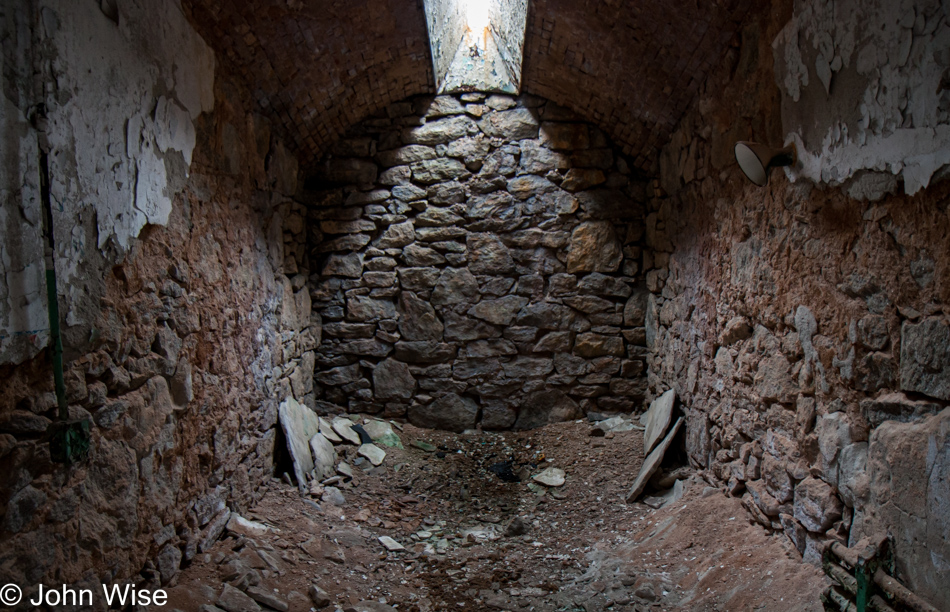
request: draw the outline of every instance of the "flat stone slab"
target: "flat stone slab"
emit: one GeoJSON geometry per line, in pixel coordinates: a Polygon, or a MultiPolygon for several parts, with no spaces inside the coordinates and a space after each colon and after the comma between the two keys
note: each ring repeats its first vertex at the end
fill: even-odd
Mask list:
{"type": "Polygon", "coordinates": [[[659,467],[665,454],[683,423],[684,418],[680,417],[663,440],[649,455],[645,460],[633,485],[627,495],[626,500],[627,503],[633,503],[641,494],[646,484],[659,467]]]}
{"type": "Polygon", "coordinates": [[[656,445],[666,432],[670,424],[675,402],[675,393],[671,388],[653,401],[646,415],[646,419],[644,437],[644,456],[646,456],[654,449],[656,445]]]}
{"type": "Polygon", "coordinates": [[[354,445],[360,446],[361,440],[359,434],[352,429],[353,422],[348,419],[341,417],[335,417],[331,423],[333,431],[337,434],[344,440],[354,445]]]}
{"type": "Polygon", "coordinates": [[[333,445],[322,433],[318,432],[310,439],[309,443],[314,463],[315,476],[319,482],[334,475],[337,458],[337,454],[333,445]]]}
{"type": "Polygon", "coordinates": [[[345,462],[340,462],[336,469],[338,474],[345,477],[353,479],[354,475],[352,469],[352,468],[349,464],[345,462]]]}
{"type": "Polygon", "coordinates": [[[565,472],[558,468],[551,467],[546,469],[537,475],[533,476],[533,480],[541,484],[551,487],[559,487],[564,485],[565,481],[565,472]]]}
{"type": "Polygon", "coordinates": [[[381,444],[389,447],[404,448],[399,437],[394,431],[392,426],[389,422],[370,419],[363,427],[374,443],[381,444]]]}
{"type": "Polygon", "coordinates": [[[333,430],[331,423],[322,417],[318,417],[319,421],[319,430],[327,440],[334,444],[339,444],[343,442],[342,438],[333,430]]]}
{"type": "Polygon", "coordinates": [[[358,450],[358,454],[369,460],[374,466],[378,466],[382,464],[387,454],[381,449],[373,444],[362,444],[358,450]]]}
{"type": "Polygon", "coordinates": [[[235,513],[231,513],[230,518],[226,526],[227,531],[233,533],[249,537],[260,537],[265,535],[271,531],[270,527],[257,522],[249,520],[235,513]]]}
{"type": "Polygon", "coordinates": [[[404,546],[392,538],[388,536],[382,536],[378,538],[378,539],[383,546],[390,552],[404,550],[404,546]]]}
{"type": "Polygon", "coordinates": [[[278,410],[280,423],[286,438],[298,485],[301,489],[307,484],[307,475],[315,468],[309,444],[310,439],[318,432],[319,424],[317,415],[307,407],[300,405],[294,398],[289,398],[281,403],[278,410]]]}

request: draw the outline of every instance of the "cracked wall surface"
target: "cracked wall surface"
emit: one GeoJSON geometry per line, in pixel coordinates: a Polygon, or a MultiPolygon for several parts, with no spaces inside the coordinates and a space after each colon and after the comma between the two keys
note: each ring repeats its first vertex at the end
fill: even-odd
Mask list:
{"type": "MultiPolygon", "coordinates": [[[[22,362],[45,345],[47,327],[42,255],[37,134],[24,120],[40,104],[45,105],[56,251],[55,257],[67,349],[78,348],[95,332],[90,323],[103,287],[93,271],[122,258],[145,225],[166,225],[173,198],[187,176],[195,143],[194,120],[213,105],[214,55],[187,22],[175,2],[122,2],[114,15],[73,2],[20,2],[4,11],[5,28],[16,43],[4,47],[5,93],[3,116],[11,146],[4,147],[5,169],[23,178],[21,187],[4,192],[4,213],[10,253],[3,258],[10,293],[0,315],[4,321],[2,363],[22,362]]],[[[6,185],[16,184],[16,179],[8,174],[6,185]]]]}
{"type": "Polygon", "coordinates": [[[831,185],[846,184],[853,198],[876,199],[896,189],[899,180],[906,194],[913,194],[928,185],[934,175],[950,163],[950,12],[944,2],[907,0],[888,2],[801,0],[794,3],[794,16],[773,41],[777,81],[783,93],[783,124],[788,139],[798,144],[801,167],[788,174],[793,179],[800,178],[831,185]]]}
{"type": "MultiPolygon", "coordinates": [[[[670,388],[676,391],[687,417],[686,447],[692,463],[729,494],[740,498],[756,522],[787,539],[807,560],[818,564],[822,545],[832,539],[854,545],[863,537],[883,533],[894,537],[898,578],[939,608],[950,606],[949,515],[945,501],[950,463],[945,449],[950,396],[950,247],[944,237],[950,232],[949,183],[943,180],[912,196],[882,191],[875,202],[854,198],[852,190],[788,179],[774,170],[769,187],[759,188],[747,181],[732,158],[732,144],[739,139],[773,143],[782,133],[790,102],[775,84],[770,43],[789,21],[788,7],[778,6],[743,27],[740,47],[716,69],[662,151],[658,197],[648,206],[644,270],[649,290],[646,326],[651,355],[649,371],[651,398],[670,388]]],[[[802,118],[811,112],[803,96],[802,118]]]]}
{"type": "Polygon", "coordinates": [[[52,462],[46,432],[58,415],[51,368],[41,341],[25,346],[3,344],[5,363],[0,364],[0,581],[22,585],[30,597],[39,583],[100,588],[98,584],[173,580],[179,568],[218,539],[232,511],[246,508],[273,470],[278,402],[290,396],[303,397],[313,385],[313,351],[320,342],[320,323],[310,310],[301,208],[294,200],[298,165],[265,118],[252,111],[248,93],[213,74],[214,58],[173,2],[121,2],[116,14],[94,3],[23,1],[14,12],[3,11],[3,83],[2,222],[3,300],[30,307],[0,312],[2,325],[46,308],[26,282],[10,283],[10,271],[36,260],[40,269],[20,268],[43,280],[36,195],[37,136],[25,119],[35,109],[34,70],[52,77],[40,90],[49,115],[50,163],[60,291],[68,343],[65,377],[69,417],[91,422],[91,448],[89,460],[70,467],[52,462]]]}

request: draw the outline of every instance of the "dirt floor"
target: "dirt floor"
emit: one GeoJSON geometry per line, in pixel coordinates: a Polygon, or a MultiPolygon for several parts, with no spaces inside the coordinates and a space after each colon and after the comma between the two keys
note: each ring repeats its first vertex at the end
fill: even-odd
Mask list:
{"type": "MultiPolygon", "coordinates": [[[[383,465],[353,467],[353,480],[335,483],[346,499],[342,507],[329,501],[333,493],[316,484],[305,499],[286,481],[273,479],[261,502],[245,518],[272,528],[265,534],[230,533],[179,575],[167,606],[189,612],[220,601],[225,582],[254,595],[259,602],[275,598],[270,607],[304,611],[318,608],[324,593],[311,592],[315,583],[326,595],[326,610],[380,611],[393,609],[418,612],[452,610],[562,611],[637,610],[822,610],[818,597],[826,582],[819,569],[803,563],[782,534],[769,536],[739,504],[694,473],[686,477],[683,498],[658,510],[641,502],[628,504],[623,499],[642,462],[642,432],[637,430],[592,436],[592,423],[571,421],[527,432],[454,434],[402,425],[398,433],[406,449],[387,448],[383,465]],[[566,471],[565,485],[551,488],[533,483],[530,478],[550,466],[566,471]],[[524,477],[524,482],[507,482],[495,474],[512,459],[510,478],[524,477]],[[378,537],[393,537],[405,550],[389,552],[378,537]],[[427,451],[409,444],[423,440],[437,448],[427,451]]],[[[341,461],[358,464],[355,446],[337,446],[341,461]]]]}

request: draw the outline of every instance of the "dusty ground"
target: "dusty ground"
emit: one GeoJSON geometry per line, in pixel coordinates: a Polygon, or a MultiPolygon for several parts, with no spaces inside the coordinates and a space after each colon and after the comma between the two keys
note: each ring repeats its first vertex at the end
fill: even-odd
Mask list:
{"type": "MultiPolygon", "coordinates": [[[[826,582],[819,570],[803,563],[782,536],[771,536],[751,521],[739,501],[713,489],[696,474],[687,479],[684,498],[660,510],[622,500],[642,460],[642,432],[633,431],[590,437],[591,423],[576,422],[553,425],[529,432],[483,433],[462,436],[406,426],[400,434],[406,450],[387,448],[387,459],[378,469],[364,463],[351,482],[339,485],[347,502],[342,506],[302,497],[288,483],[274,479],[262,501],[247,518],[273,526],[274,532],[252,538],[230,534],[180,574],[169,605],[188,612],[215,601],[226,580],[239,587],[255,582],[289,604],[290,610],[309,610],[314,606],[307,594],[315,582],[333,601],[325,610],[345,609],[370,599],[409,611],[476,610],[544,611],[653,610],[821,610],[818,596],[826,582]],[[551,465],[567,471],[565,486],[535,492],[524,482],[505,482],[486,468],[509,458],[532,475],[551,465]],[[387,534],[405,546],[405,551],[388,552],[377,538],[387,534]],[[519,517],[526,528],[524,535],[505,535],[510,522],[519,517]],[[439,448],[431,453],[409,446],[411,440],[424,440],[439,448]]],[[[356,447],[347,447],[343,460],[354,463],[356,447]]]]}

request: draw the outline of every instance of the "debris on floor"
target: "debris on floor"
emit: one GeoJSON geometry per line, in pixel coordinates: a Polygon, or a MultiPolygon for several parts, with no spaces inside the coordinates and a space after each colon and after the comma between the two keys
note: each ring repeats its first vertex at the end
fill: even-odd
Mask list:
{"type": "Polygon", "coordinates": [[[260,503],[229,522],[224,538],[210,544],[173,580],[168,610],[212,612],[394,610],[416,612],[453,610],[548,611],[742,610],[763,609],[821,610],[818,596],[828,582],[817,568],[804,563],[782,535],[770,535],[747,515],[739,500],[713,488],[689,468],[659,468],[649,485],[669,485],[672,495],[659,504],[626,503],[628,476],[640,469],[644,435],[628,421],[608,426],[610,437],[590,436],[602,424],[582,421],[553,424],[533,431],[493,433],[474,431],[456,434],[355,417],[326,422],[340,438],[334,447],[338,457],[333,477],[307,483],[305,497],[282,479],[272,478],[260,503]],[[356,421],[386,456],[378,466],[360,454],[359,433],[348,441],[356,421]],[[402,447],[379,442],[383,435],[410,441],[402,447]]]}

